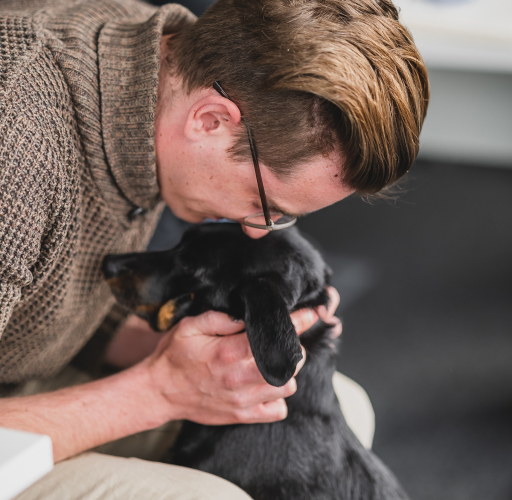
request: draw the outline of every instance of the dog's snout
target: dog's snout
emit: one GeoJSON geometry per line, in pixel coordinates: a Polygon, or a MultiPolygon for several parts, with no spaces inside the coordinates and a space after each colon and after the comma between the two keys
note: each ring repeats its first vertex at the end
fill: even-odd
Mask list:
{"type": "Polygon", "coordinates": [[[109,255],[104,258],[102,266],[102,270],[104,275],[107,280],[117,277],[120,273],[125,267],[123,264],[124,259],[123,256],[109,255]]]}

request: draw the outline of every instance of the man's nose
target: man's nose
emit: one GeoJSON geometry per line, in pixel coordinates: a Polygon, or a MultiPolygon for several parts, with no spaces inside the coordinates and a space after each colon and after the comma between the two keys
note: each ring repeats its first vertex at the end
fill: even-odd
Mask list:
{"type": "Polygon", "coordinates": [[[254,239],[258,239],[268,234],[268,231],[266,230],[259,229],[250,227],[243,224],[241,224],[242,230],[243,230],[245,234],[254,239]]]}

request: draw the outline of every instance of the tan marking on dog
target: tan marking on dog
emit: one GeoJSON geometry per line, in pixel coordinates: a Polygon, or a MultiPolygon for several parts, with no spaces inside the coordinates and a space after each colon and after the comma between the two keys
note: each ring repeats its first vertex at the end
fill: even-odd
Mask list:
{"type": "Polygon", "coordinates": [[[158,303],[154,304],[141,304],[137,306],[136,305],[135,312],[140,313],[146,313],[150,314],[154,312],[158,309],[159,305],[158,303]]]}
{"type": "Polygon", "coordinates": [[[174,300],[170,300],[162,306],[158,314],[157,324],[159,331],[167,331],[170,327],[172,323],[172,319],[173,319],[176,307],[174,300]]]}
{"type": "Polygon", "coordinates": [[[114,277],[112,278],[106,279],[107,284],[112,288],[120,288],[120,281],[119,277],[114,277]]]}

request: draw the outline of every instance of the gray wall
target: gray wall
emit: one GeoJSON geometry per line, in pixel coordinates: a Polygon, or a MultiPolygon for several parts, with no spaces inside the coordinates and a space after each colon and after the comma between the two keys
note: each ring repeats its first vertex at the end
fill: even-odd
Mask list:
{"type": "Polygon", "coordinates": [[[431,86],[431,101],[421,138],[421,149],[420,158],[426,159],[454,161],[460,163],[512,167],[512,74],[488,73],[438,69],[429,70],[431,86]]]}

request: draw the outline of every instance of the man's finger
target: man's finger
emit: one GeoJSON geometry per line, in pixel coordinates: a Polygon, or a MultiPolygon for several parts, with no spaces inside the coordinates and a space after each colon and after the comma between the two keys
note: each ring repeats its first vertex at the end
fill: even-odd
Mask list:
{"type": "Polygon", "coordinates": [[[331,325],[330,337],[332,338],[336,338],[340,336],[342,332],[342,324],[339,318],[335,317],[333,317],[329,320],[328,324],[331,325]]]}
{"type": "MultiPolygon", "coordinates": [[[[295,378],[291,378],[283,387],[275,387],[271,386],[265,382],[256,386],[246,387],[237,391],[232,391],[231,396],[233,402],[242,409],[244,408],[248,409],[261,404],[265,404],[279,399],[283,399],[292,396],[297,391],[297,384],[295,378]]],[[[229,401],[230,396],[226,396],[229,401]]]]}
{"type": "Polygon", "coordinates": [[[287,416],[288,410],[284,399],[279,399],[267,403],[261,404],[255,407],[238,411],[237,416],[240,423],[266,423],[284,420],[287,416]]]}
{"type": "Polygon", "coordinates": [[[332,316],[335,314],[340,302],[340,296],[336,288],[330,286],[326,289],[330,298],[327,310],[327,315],[332,316]]]}
{"type": "Polygon", "coordinates": [[[302,309],[291,313],[291,320],[294,325],[298,335],[300,335],[306,331],[310,328],[317,322],[319,318],[318,314],[312,309],[302,309]]]}
{"type": "Polygon", "coordinates": [[[330,323],[331,319],[334,315],[338,306],[340,301],[340,297],[338,292],[335,288],[330,286],[326,288],[326,290],[329,296],[329,302],[327,307],[323,306],[318,307],[317,311],[321,319],[325,322],[330,323]]]}
{"type": "Polygon", "coordinates": [[[302,368],[304,365],[306,361],[306,352],[305,348],[301,345],[302,355],[302,359],[297,363],[295,372],[294,374],[294,378],[302,368]]]}
{"type": "Polygon", "coordinates": [[[214,336],[223,335],[232,335],[243,331],[245,327],[244,322],[242,321],[235,320],[229,316],[227,314],[215,311],[208,311],[196,317],[186,317],[181,320],[182,332],[181,332],[183,336],[206,335],[214,336]]]}
{"type": "Polygon", "coordinates": [[[225,336],[217,339],[217,358],[222,365],[230,365],[244,361],[246,363],[254,362],[254,359],[246,333],[243,332],[236,335],[225,336]]]}

